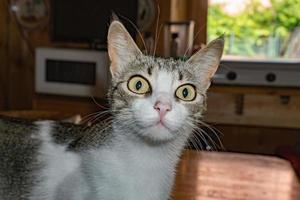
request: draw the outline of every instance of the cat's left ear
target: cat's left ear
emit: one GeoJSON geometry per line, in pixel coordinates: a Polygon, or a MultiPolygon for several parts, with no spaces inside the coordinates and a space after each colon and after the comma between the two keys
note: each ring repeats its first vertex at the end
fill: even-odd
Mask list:
{"type": "Polygon", "coordinates": [[[210,84],[210,81],[213,76],[217,70],[218,67],[222,56],[224,45],[224,37],[222,36],[218,38],[209,43],[208,45],[201,49],[197,52],[187,61],[189,65],[193,68],[195,73],[198,74],[200,79],[203,84],[207,84],[207,88],[210,84]]]}
{"type": "Polygon", "coordinates": [[[111,69],[112,76],[113,76],[124,68],[127,64],[133,60],[138,56],[142,54],[142,53],[122,23],[117,20],[114,20],[110,25],[108,32],[108,53],[110,58],[111,64],[110,71],[111,69]]]}

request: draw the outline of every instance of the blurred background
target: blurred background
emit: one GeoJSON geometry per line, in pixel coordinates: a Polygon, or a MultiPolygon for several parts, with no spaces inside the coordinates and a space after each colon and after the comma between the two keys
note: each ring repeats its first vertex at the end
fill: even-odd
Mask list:
{"type": "Polygon", "coordinates": [[[125,25],[145,53],[163,57],[174,57],[180,59],[186,59],[208,42],[222,35],[226,40],[224,54],[219,69],[213,79],[213,83],[208,95],[208,110],[203,120],[213,128],[204,127],[207,134],[197,140],[197,145],[206,150],[222,149],[227,151],[274,155],[281,154],[282,148],[297,153],[300,149],[300,138],[299,134],[300,122],[300,27],[300,0],[188,0],[184,1],[176,0],[159,1],[151,0],[130,0],[124,1],[114,0],[108,3],[101,4],[96,0],[83,2],[79,0],[73,1],[72,6],[67,0],[1,0],[0,9],[0,108],[1,112],[20,113],[37,113],[38,117],[55,117],[60,118],[76,115],[84,116],[100,108],[95,103],[107,105],[106,94],[110,79],[106,45],[106,35],[113,10],[125,25]]]}
{"type": "MultiPolygon", "coordinates": [[[[173,57],[177,59],[186,59],[194,52],[200,49],[208,42],[222,35],[226,40],[224,54],[219,68],[212,81],[212,85],[208,92],[208,108],[203,119],[205,123],[199,125],[204,131],[195,135],[188,146],[192,149],[236,153],[243,155],[260,155],[284,158],[291,164],[296,173],[300,174],[300,0],[124,0],[111,0],[107,2],[96,0],[73,0],[72,2],[65,0],[0,0],[0,114],[33,119],[69,119],[76,123],[89,114],[104,109],[107,105],[106,91],[110,80],[106,41],[107,30],[113,10],[125,25],[144,53],[162,57],[173,57]]],[[[252,193],[248,198],[245,192],[240,199],[261,199],[250,196],[256,194],[264,195],[269,194],[268,198],[273,199],[274,191],[282,191],[275,186],[271,193],[252,193]]],[[[274,160],[261,160],[262,166],[268,167],[274,160]]],[[[256,156],[246,164],[250,166],[257,161],[256,156]]],[[[182,172],[189,172],[190,167],[183,165],[182,172]]],[[[226,199],[210,190],[211,199],[215,193],[220,199],[226,199]]],[[[226,163],[227,158],[223,158],[221,163],[226,163]]],[[[291,199],[280,196],[279,199],[291,199]]],[[[227,195],[234,194],[227,191],[227,195]]]]}

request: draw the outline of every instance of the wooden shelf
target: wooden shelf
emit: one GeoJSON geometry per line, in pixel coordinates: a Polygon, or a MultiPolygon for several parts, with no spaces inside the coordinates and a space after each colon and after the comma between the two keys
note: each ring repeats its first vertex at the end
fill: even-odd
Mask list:
{"type": "Polygon", "coordinates": [[[103,107],[107,107],[107,102],[101,99],[95,99],[96,101],[95,103],[91,96],[90,98],[87,97],[76,97],[64,96],[54,95],[36,94],[33,102],[33,106],[34,110],[44,110],[57,111],[65,114],[74,115],[79,114],[83,116],[99,111],[103,110],[103,107]]]}
{"type": "Polygon", "coordinates": [[[267,127],[290,128],[300,128],[300,88],[266,87],[234,86],[228,86],[214,85],[209,89],[208,96],[208,105],[207,112],[204,119],[208,122],[216,124],[246,125],[267,127]]]}
{"type": "Polygon", "coordinates": [[[241,86],[221,85],[212,85],[210,89],[209,88],[209,92],[219,93],[223,93],[242,94],[259,94],[270,95],[285,96],[289,96],[291,95],[296,96],[300,96],[300,88],[282,87],[276,87],[256,86],[241,86]]]}

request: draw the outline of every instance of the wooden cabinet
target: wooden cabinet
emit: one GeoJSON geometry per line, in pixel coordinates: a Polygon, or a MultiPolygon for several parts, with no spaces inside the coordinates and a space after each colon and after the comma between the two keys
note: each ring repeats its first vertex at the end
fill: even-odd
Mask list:
{"type": "Polygon", "coordinates": [[[262,87],[248,87],[226,86],[214,86],[209,90],[207,103],[208,107],[204,119],[221,133],[220,136],[225,150],[236,152],[240,152],[264,154],[275,154],[280,147],[286,146],[295,147],[300,145],[300,89],[286,88],[262,87]]]}
{"type": "Polygon", "coordinates": [[[33,49],[29,48],[30,44],[26,42],[26,33],[21,30],[19,26],[16,22],[14,16],[10,12],[8,3],[11,1],[0,1],[0,110],[30,109],[32,105],[33,90],[34,82],[34,60],[33,49]]]}
{"type": "Polygon", "coordinates": [[[211,91],[208,94],[208,105],[207,112],[205,115],[205,121],[213,123],[247,125],[273,127],[300,128],[300,98],[299,89],[265,88],[257,87],[255,92],[255,87],[240,87],[228,86],[227,88],[223,86],[223,90],[217,87],[213,87],[211,91]]]}
{"type": "Polygon", "coordinates": [[[263,127],[261,126],[237,125],[215,124],[214,126],[220,133],[220,139],[226,151],[235,152],[252,153],[257,154],[276,155],[281,148],[292,147],[298,147],[300,143],[300,129],[284,128],[263,127]]]}
{"type": "Polygon", "coordinates": [[[61,96],[53,95],[35,95],[35,97],[33,103],[33,107],[35,110],[52,111],[57,111],[66,114],[71,115],[75,115],[79,114],[83,117],[89,114],[102,110],[103,108],[99,106],[100,104],[106,107],[105,103],[104,103],[99,100],[94,100],[98,102],[97,103],[97,104],[94,102],[92,98],[72,97],[61,96]]]}

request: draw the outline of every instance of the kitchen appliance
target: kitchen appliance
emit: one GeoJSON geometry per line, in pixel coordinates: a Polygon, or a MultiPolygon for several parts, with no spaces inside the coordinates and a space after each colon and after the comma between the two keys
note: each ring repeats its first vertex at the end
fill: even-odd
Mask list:
{"type": "Polygon", "coordinates": [[[72,49],[50,48],[36,48],[35,79],[35,89],[37,93],[78,96],[93,97],[105,98],[106,96],[108,85],[110,81],[109,66],[108,56],[106,51],[101,51],[72,49]]]}
{"type": "Polygon", "coordinates": [[[300,87],[300,59],[255,59],[245,58],[241,59],[231,58],[224,58],[221,62],[220,66],[213,78],[213,84],[236,85],[263,86],[288,87],[300,87]]]}

